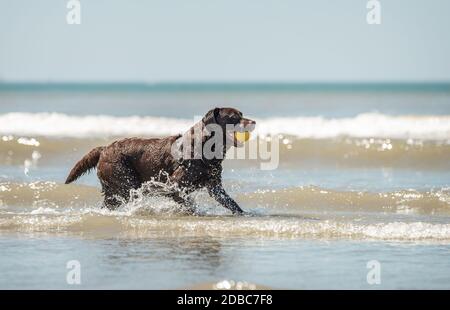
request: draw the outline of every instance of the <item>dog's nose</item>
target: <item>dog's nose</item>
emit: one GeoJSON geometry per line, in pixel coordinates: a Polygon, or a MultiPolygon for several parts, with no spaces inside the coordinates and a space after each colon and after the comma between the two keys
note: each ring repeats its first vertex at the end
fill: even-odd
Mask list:
{"type": "Polygon", "coordinates": [[[241,122],[245,125],[255,125],[256,123],[255,121],[250,119],[244,118],[243,118],[241,122]]]}
{"type": "Polygon", "coordinates": [[[241,123],[242,126],[248,130],[250,130],[250,131],[254,129],[256,122],[253,120],[245,118],[242,118],[241,123]]]}

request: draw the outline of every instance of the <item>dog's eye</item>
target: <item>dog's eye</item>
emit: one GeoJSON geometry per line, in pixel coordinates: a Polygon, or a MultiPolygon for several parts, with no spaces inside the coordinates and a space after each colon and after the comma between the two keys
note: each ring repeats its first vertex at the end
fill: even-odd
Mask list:
{"type": "Polygon", "coordinates": [[[240,122],[241,118],[241,116],[237,115],[233,115],[231,119],[232,119],[233,123],[234,121],[235,123],[240,122]]]}

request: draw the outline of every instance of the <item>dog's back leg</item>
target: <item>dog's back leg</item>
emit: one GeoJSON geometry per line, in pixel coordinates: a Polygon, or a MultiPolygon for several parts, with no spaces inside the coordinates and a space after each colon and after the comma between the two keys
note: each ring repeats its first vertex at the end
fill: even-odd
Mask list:
{"type": "Polygon", "coordinates": [[[99,162],[97,169],[97,174],[100,180],[104,197],[104,205],[109,209],[113,210],[115,209],[124,203],[128,202],[130,198],[130,191],[133,189],[137,189],[141,187],[141,183],[135,170],[124,160],[120,160],[116,162],[99,162]]]}

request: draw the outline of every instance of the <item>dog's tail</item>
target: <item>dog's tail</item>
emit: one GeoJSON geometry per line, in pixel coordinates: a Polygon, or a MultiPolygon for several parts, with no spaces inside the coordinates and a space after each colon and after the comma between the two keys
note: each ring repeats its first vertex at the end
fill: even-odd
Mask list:
{"type": "Polygon", "coordinates": [[[75,165],[70,172],[70,173],[65,182],[65,184],[69,184],[77,179],[82,175],[92,169],[95,168],[99,160],[101,152],[102,152],[105,147],[101,146],[102,147],[97,147],[93,149],[87,154],[79,161],[75,165]]]}

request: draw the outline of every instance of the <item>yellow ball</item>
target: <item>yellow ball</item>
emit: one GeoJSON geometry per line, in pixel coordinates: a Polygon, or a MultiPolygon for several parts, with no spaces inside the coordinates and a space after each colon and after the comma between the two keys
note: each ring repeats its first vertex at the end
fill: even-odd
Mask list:
{"type": "Polygon", "coordinates": [[[237,132],[236,130],[235,135],[235,139],[240,142],[242,143],[248,141],[250,138],[250,132],[246,131],[247,132],[237,132]]]}

